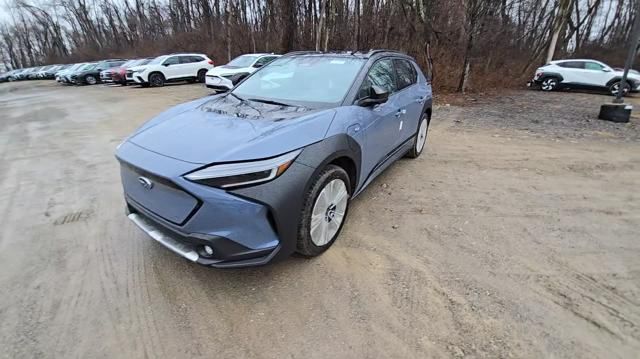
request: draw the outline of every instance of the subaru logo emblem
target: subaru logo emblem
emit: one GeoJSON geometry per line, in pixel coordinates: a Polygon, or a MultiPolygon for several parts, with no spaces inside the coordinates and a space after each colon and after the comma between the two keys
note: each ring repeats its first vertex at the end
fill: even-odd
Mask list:
{"type": "Polygon", "coordinates": [[[153,185],[153,182],[147,178],[140,176],[142,177],[138,177],[138,181],[144,188],[148,190],[152,189],[153,185]]]}

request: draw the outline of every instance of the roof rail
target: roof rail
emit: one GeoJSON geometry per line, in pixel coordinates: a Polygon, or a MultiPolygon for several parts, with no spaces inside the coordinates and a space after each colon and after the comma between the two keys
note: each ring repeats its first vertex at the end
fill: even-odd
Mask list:
{"type": "Polygon", "coordinates": [[[368,56],[372,56],[378,53],[385,52],[389,52],[401,54],[406,54],[402,52],[397,50],[385,49],[370,49],[368,53],[365,54],[368,56]]]}
{"type": "Polygon", "coordinates": [[[321,54],[324,52],[320,51],[309,50],[307,51],[296,51],[285,53],[284,56],[291,55],[295,55],[314,54],[321,54]]]}

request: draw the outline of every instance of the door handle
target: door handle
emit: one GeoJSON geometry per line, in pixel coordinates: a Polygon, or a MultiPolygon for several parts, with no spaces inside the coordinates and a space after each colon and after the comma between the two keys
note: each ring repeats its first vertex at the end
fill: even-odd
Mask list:
{"type": "Polygon", "coordinates": [[[406,109],[402,109],[398,110],[395,114],[395,117],[400,117],[402,115],[406,114],[406,109]]]}

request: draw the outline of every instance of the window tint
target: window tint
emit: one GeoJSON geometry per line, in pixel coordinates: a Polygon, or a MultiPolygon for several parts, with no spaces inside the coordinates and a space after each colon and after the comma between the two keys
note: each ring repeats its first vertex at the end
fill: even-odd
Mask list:
{"type": "Polygon", "coordinates": [[[190,63],[194,63],[204,61],[204,58],[200,56],[186,56],[189,60],[190,63]]]}
{"type": "Polygon", "coordinates": [[[392,94],[397,90],[393,60],[389,59],[384,59],[376,62],[370,69],[364,81],[363,82],[358,94],[358,98],[363,98],[369,96],[371,92],[371,87],[374,85],[378,86],[392,94]]]}
{"type": "Polygon", "coordinates": [[[604,66],[594,62],[585,62],[585,69],[589,70],[593,70],[602,71],[604,68],[604,66]]]}
{"type": "Polygon", "coordinates": [[[412,85],[417,82],[417,74],[415,68],[409,61],[400,59],[396,59],[394,60],[396,72],[398,85],[399,90],[412,85]]]}
{"type": "Polygon", "coordinates": [[[163,63],[163,65],[174,65],[179,63],[180,61],[178,56],[174,56],[167,58],[163,63]]]}
{"type": "Polygon", "coordinates": [[[578,61],[565,61],[567,62],[558,63],[558,66],[566,68],[583,69],[584,69],[584,62],[578,61]]]}

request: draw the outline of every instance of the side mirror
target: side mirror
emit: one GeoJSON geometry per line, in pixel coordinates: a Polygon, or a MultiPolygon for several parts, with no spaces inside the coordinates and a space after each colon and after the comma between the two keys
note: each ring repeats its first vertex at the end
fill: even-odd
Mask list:
{"type": "Polygon", "coordinates": [[[605,72],[611,72],[611,69],[607,68],[603,68],[602,71],[605,72]]]}
{"type": "Polygon", "coordinates": [[[263,66],[263,64],[259,63],[257,63],[252,66],[255,68],[259,68],[263,66]]]}
{"type": "Polygon", "coordinates": [[[163,63],[162,65],[166,67],[170,66],[172,64],[168,63],[163,63]]]}
{"type": "Polygon", "coordinates": [[[378,86],[374,85],[370,87],[370,94],[366,97],[359,100],[358,103],[359,106],[367,107],[372,106],[379,104],[385,103],[388,99],[389,95],[388,91],[378,86]]]}

